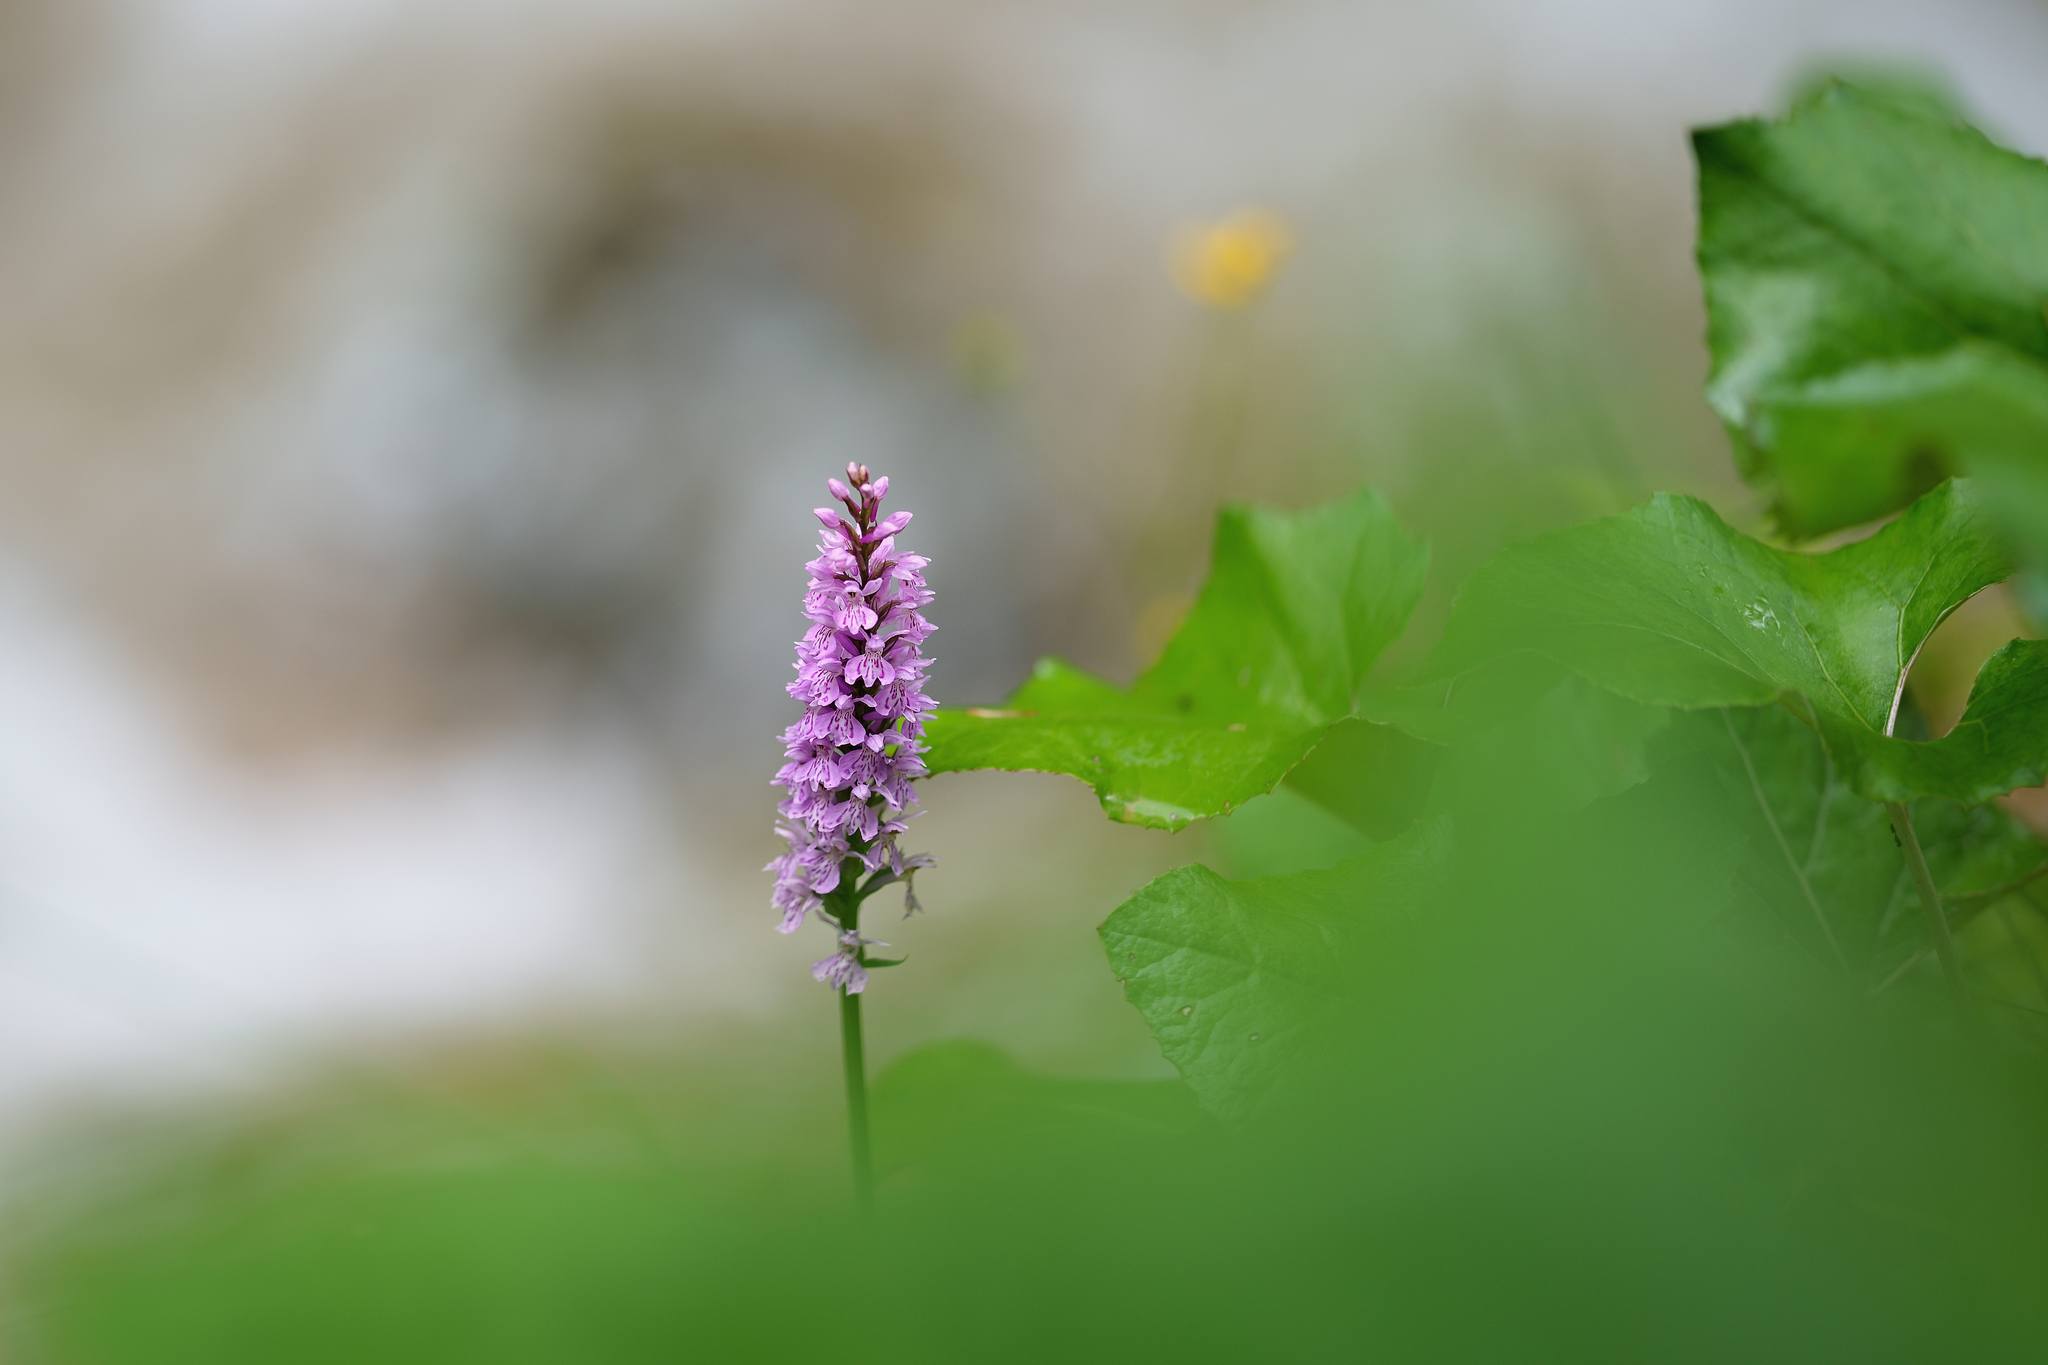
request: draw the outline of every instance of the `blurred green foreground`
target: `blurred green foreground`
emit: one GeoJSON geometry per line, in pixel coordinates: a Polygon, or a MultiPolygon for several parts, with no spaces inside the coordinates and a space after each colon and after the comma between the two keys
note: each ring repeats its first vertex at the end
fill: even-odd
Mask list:
{"type": "MultiPolygon", "coordinates": [[[[1256,1114],[1233,1121],[1204,1116],[1180,1083],[1078,1082],[1028,1075],[982,1044],[936,1045],[902,1059],[878,1081],[879,1216],[863,1229],[850,1211],[836,1093],[791,1093],[775,1057],[743,1054],[683,1067],[559,1045],[478,1054],[405,1088],[343,1080],[293,1109],[204,1138],[69,1203],[48,1195],[9,1235],[8,1360],[76,1362],[550,1362],[1079,1359],[2038,1360],[2048,1269],[2048,1095],[2026,1011],[1962,1019],[1918,972],[1875,994],[1830,968],[1778,909],[1712,776],[1674,735],[1651,780],[1576,808],[1525,742],[1499,758],[1512,786],[1457,792],[1468,836],[1437,884],[1388,900],[1361,884],[1356,951],[1340,949],[1341,1000],[1316,1012],[1256,1114]]],[[[1307,805],[1285,795],[1252,806],[1224,826],[1232,865],[1297,864],[1318,825],[1307,805]]],[[[1982,917],[1965,944],[2007,931],[1982,917]]]]}

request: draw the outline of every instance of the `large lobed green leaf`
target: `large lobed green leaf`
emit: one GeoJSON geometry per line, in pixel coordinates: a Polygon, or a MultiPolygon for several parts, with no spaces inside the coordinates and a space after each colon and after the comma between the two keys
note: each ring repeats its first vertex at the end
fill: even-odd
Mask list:
{"type": "Polygon", "coordinates": [[[1698,252],[1709,317],[1710,401],[1728,426],[1748,480],[1768,490],[1779,525],[1794,535],[1810,535],[1874,519],[1902,505],[1958,466],[2001,478],[2031,530],[2048,531],[2048,165],[2000,148],[1925,94],[1832,82],[1802,100],[1780,121],[1748,120],[1695,131],[1700,221],[1698,252]]]}
{"type": "Polygon", "coordinates": [[[1219,518],[1211,575],[1186,619],[1157,662],[1125,690],[1054,659],[1041,662],[1030,679],[1000,708],[943,709],[931,719],[928,761],[934,773],[981,768],[1061,772],[1089,783],[1112,819],[1171,830],[1227,811],[1277,785],[1332,726],[1350,716],[1366,671],[1404,624],[1421,592],[1427,549],[1404,534],[1379,496],[1368,490],[1346,500],[1298,513],[1230,507],[1219,518]]]}
{"type": "MultiPolygon", "coordinates": [[[[1854,792],[1819,735],[1786,707],[1703,710],[1682,716],[1655,742],[1655,780],[1673,787],[1695,812],[1704,839],[1707,823],[1734,835],[1742,852],[1728,859],[1738,906],[1764,912],[1822,956],[1880,986],[1921,953],[1926,943],[1924,915],[1886,809],[1854,792]]],[[[1919,803],[1913,820],[1956,930],[1989,906],[2018,892],[2045,859],[2040,841],[1997,806],[1930,800],[1919,803]]]]}
{"type": "Polygon", "coordinates": [[[1983,801],[2017,788],[2036,786],[2048,779],[2048,641],[2018,640],[2009,643],[1985,662],[1976,679],[1964,715],[1947,735],[1931,742],[1874,741],[1850,731],[1840,749],[1851,781],[1858,790],[1878,801],[1907,801],[1926,794],[1966,802],[1983,801]]]}
{"type": "Polygon", "coordinates": [[[1164,1052],[1207,1109],[1226,1115],[1248,1111],[1294,1060],[1321,1043],[1364,943],[1392,917],[1413,914],[1444,872],[1448,840],[1445,824],[1433,820],[1326,871],[1232,882],[1199,864],[1178,868],[1152,881],[1111,914],[1099,931],[1127,999],[1145,1019],[1164,1052]]]}
{"type": "Polygon", "coordinates": [[[1697,499],[1663,494],[1639,509],[1512,546],[1474,575],[1460,595],[1422,683],[1374,703],[1373,714],[1399,722],[1454,698],[1466,680],[1499,689],[1517,655],[1553,662],[1638,703],[1683,708],[1753,705],[1790,698],[1827,738],[1852,785],[1866,797],[1889,801],[1932,795],[1973,803],[2040,780],[2048,753],[2048,650],[2031,642],[2015,643],[1985,666],[1962,724],[1942,739],[1921,743],[1893,737],[1907,670],[1924,641],[1946,615],[1980,589],[2007,576],[2010,565],[1978,487],[1957,481],[1935,489],[1898,520],[1866,539],[1821,555],[1784,551],[1740,534],[1697,499]]]}

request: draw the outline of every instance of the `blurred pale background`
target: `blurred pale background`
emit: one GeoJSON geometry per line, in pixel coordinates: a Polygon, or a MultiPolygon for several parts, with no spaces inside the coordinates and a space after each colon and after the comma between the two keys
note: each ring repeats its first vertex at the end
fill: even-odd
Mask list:
{"type": "MultiPolygon", "coordinates": [[[[1757,0],[1395,3],[471,3],[5,0],[0,16],[0,1153],[22,1179],[45,1139],[92,1115],[248,1095],[337,1056],[368,1066],[475,1038],[587,1034],[711,1054],[794,1044],[789,1076],[829,1077],[831,1002],[803,971],[822,943],[779,939],[766,901],[773,771],[810,522],[824,476],[851,458],[891,473],[937,587],[934,692],[945,702],[993,701],[1046,651],[1122,676],[1148,658],[1199,577],[1212,506],[1229,497],[1300,502],[1373,480],[1439,549],[1427,627],[1459,573],[1506,534],[1617,508],[1662,485],[1709,493],[1755,524],[1703,404],[1686,127],[1768,108],[1817,64],[1909,61],[1943,74],[1990,130],[2030,151],[2048,147],[2048,8],[2020,0],[1757,0]],[[1177,287],[1171,254],[1199,226],[1248,209],[1269,214],[1287,250],[1239,307],[1177,287]]],[[[872,1010],[880,1059],[937,1036],[981,1037],[1053,1070],[1146,1075],[1160,1065],[1099,962],[1091,928],[1126,890],[1211,844],[1106,826],[1078,784],[974,775],[930,783],[920,842],[941,856],[872,1010]]]]}

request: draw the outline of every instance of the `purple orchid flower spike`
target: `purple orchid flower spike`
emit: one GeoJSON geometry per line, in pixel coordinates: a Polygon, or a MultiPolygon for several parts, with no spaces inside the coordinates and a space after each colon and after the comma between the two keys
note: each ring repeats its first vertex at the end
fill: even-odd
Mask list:
{"type": "Polygon", "coordinates": [[[795,932],[813,913],[833,927],[839,950],[814,966],[813,977],[851,996],[865,987],[864,944],[856,930],[858,907],[865,895],[891,882],[903,881],[909,910],[918,908],[910,881],[930,857],[900,852],[897,840],[917,799],[912,782],[923,774],[923,722],[935,703],[922,689],[927,666],[922,645],[934,629],[922,613],[933,597],[924,580],[925,558],[899,548],[895,538],[912,520],[908,512],[880,515],[889,480],[872,478],[864,466],[849,464],[844,482],[834,477],[827,486],[838,506],[815,509],[822,531],[818,557],[810,562],[803,610],[812,625],[796,646],[796,678],[787,689],[806,709],[784,733],[786,761],[774,779],[786,791],[776,828],[789,847],[768,866],[777,875],[773,900],[783,933],[795,932]]]}

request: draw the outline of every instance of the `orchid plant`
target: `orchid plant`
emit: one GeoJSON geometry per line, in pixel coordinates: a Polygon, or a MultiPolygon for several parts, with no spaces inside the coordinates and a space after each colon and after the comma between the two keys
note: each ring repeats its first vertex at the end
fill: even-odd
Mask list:
{"type": "Polygon", "coordinates": [[[2048,166],[1996,146],[1925,92],[1825,82],[1778,121],[1746,121],[1699,132],[1700,245],[1713,367],[1706,393],[1773,516],[1765,535],[1745,533],[1699,499],[1665,494],[1632,511],[1509,546],[1463,582],[1434,646],[1397,676],[1374,672],[1425,592],[1430,556],[1372,491],[1304,512],[1232,507],[1218,521],[1209,580],[1159,660],[1126,687],[1049,658],[1000,706],[936,711],[924,693],[925,561],[896,547],[908,515],[879,513],[889,483],[856,466],[832,485],[791,692],[806,712],[788,731],[776,900],[786,933],[817,916],[836,941],[813,975],[842,992],[858,1180],[868,1186],[857,998],[875,965],[857,921],[863,900],[930,862],[897,851],[918,778],[971,768],[1064,772],[1091,786],[1110,820],[1169,831],[1220,818],[1280,791],[1350,828],[1348,856],[1272,878],[1232,880],[1199,865],[1174,871],[1126,899],[1100,928],[1110,967],[1183,1080],[1214,1116],[1252,1115],[1344,1034],[1378,927],[1434,906],[1496,846],[1503,774],[1513,774],[1510,818],[1573,840],[1609,841],[1668,807],[1706,866],[1668,895],[1756,925],[1870,998],[1938,980],[1966,1019],[1988,1010],[2024,1034],[2048,1008],[2041,950],[2048,854],[2006,798],[2048,778],[2048,641],[2017,639],[1985,659],[1959,719],[1946,726],[1919,691],[1915,664],[1943,621],[1975,595],[2009,583],[2028,601],[2048,554],[2048,166]]]}

